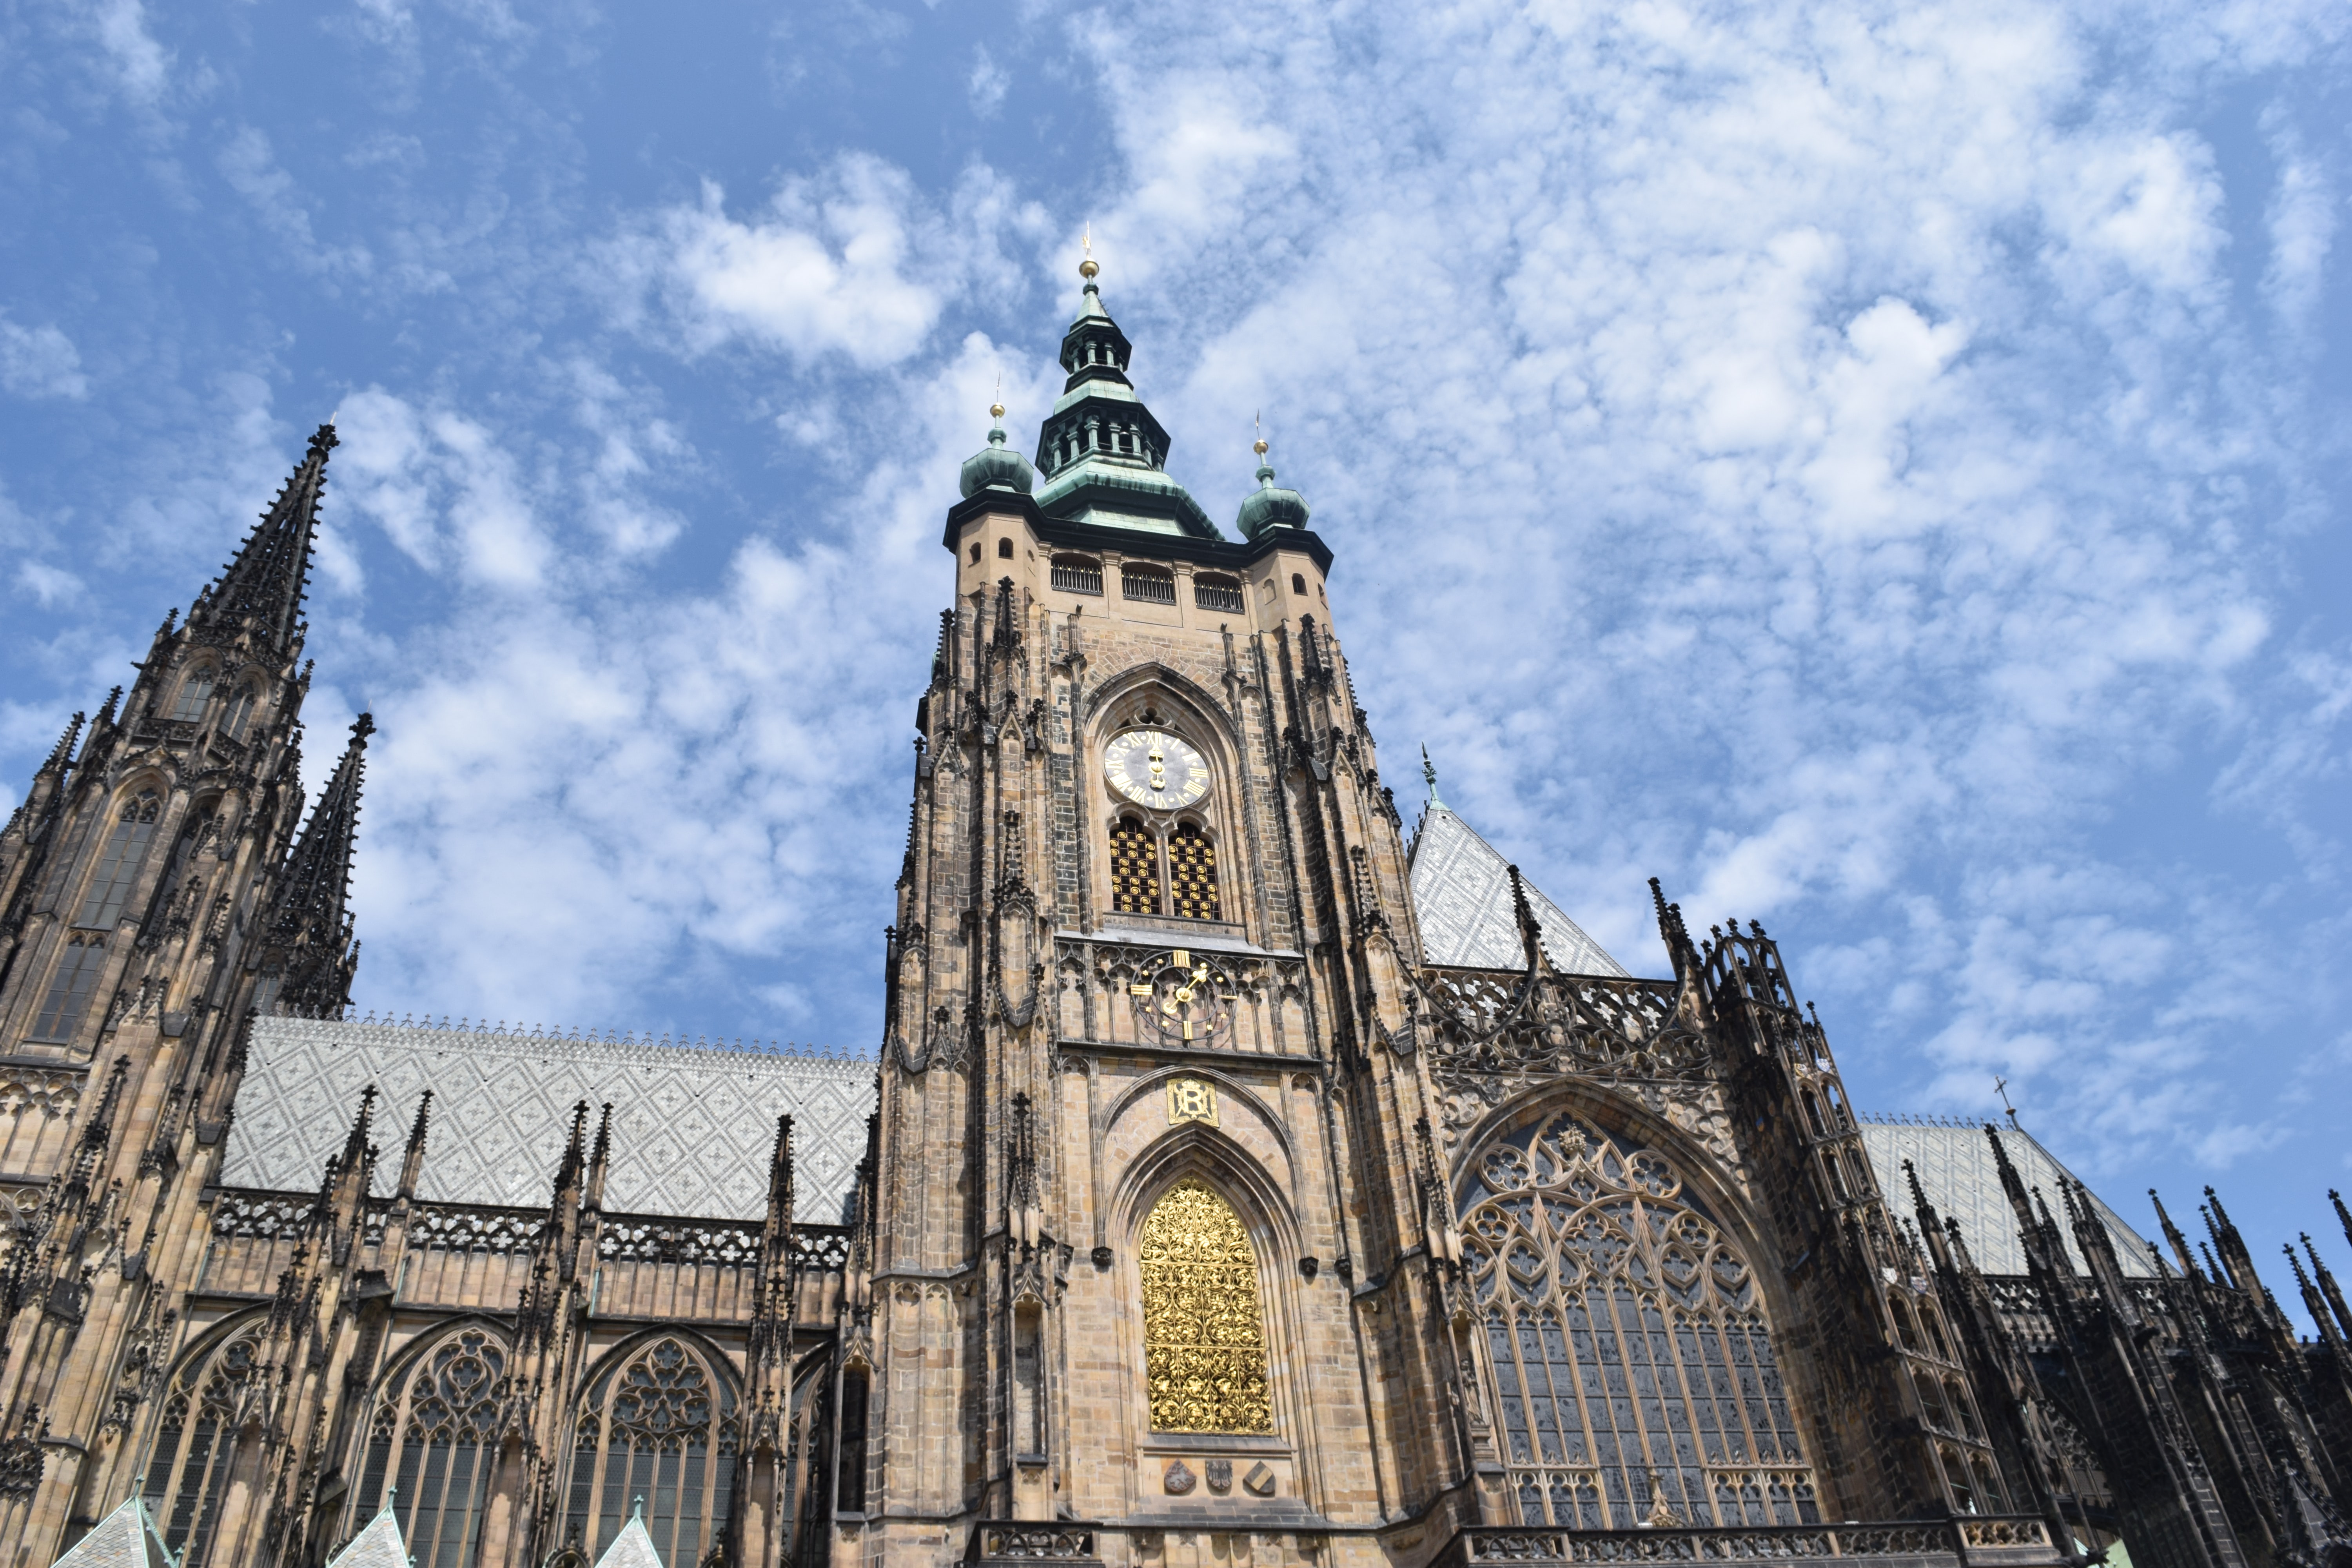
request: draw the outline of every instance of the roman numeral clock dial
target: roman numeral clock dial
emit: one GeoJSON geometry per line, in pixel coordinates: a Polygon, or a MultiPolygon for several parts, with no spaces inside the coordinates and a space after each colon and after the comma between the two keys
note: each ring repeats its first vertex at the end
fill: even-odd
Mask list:
{"type": "Polygon", "coordinates": [[[1208,783],[1207,766],[1199,752],[1182,741],[1158,730],[1129,731],[1111,740],[1106,747],[1106,772],[1111,786],[1129,801],[1152,809],[1172,810],[1197,803],[1206,793],[1208,783]]]}

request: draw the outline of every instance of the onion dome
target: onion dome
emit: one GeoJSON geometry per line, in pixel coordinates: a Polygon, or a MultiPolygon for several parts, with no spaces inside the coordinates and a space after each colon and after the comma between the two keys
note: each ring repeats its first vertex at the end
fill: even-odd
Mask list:
{"type": "Polygon", "coordinates": [[[1262,437],[1253,446],[1261,461],[1255,475],[1260,488],[1243,500],[1236,523],[1244,537],[1254,540],[1271,528],[1307,528],[1310,508],[1297,491],[1275,485],[1276,472],[1266,458],[1268,444],[1262,437]]]}
{"type": "Polygon", "coordinates": [[[1024,494],[1032,492],[1034,473],[1028,459],[1007,445],[1007,436],[1002,422],[1005,412],[1003,404],[992,404],[991,414],[995,422],[988,437],[988,445],[963,462],[961,474],[961,492],[966,499],[987,488],[1003,489],[1024,494]]]}

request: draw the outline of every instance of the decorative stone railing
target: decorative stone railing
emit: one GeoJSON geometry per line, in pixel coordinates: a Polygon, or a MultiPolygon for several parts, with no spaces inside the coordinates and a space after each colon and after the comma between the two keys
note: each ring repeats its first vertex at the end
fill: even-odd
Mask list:
{"type": "Polygon", "coordinates": [[[1471,1563],[1704,1563],[1803,1558],[1942,1558],[1962,1562],[2019,1563],[2057,1561],[2042,1521],[2034,1516],[1997,1516],[1954,1520],[1852,1524],[1712,1528],[1671,1527],[1585,1531],[1542,1528],[1478,1527],[1462,1531],[1463,1561],[1471,1563]]]}

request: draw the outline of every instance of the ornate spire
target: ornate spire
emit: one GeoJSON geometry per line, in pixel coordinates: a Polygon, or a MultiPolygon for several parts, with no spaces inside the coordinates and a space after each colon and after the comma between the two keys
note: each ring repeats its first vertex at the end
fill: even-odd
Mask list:
{"type": "Polygon", "coordinates": [[[1169,436],[1136,394],[1128,373],[1132,345],[1103,307],[1097,279],[1100,268],[1088,253],[1079,268],[1083,282],[1081,303],[1061,345],[1060,362],[1067,375],[1064,391],[1041,426],[1034,466],[1045,480],[1036,496],[1041,510],[1056,518],[1155,532],[1217,539],[1221,534],[1190,494],[1165,471],[1169,436]]]}
{"type": "Polygon", "coordinates": [[[191,626],[243,620],[270,647],[282,650],[290,646],[300,622],[327,458],[338,440],[332,424],[320,426],[310,440],[305,458],[218,578],[200,596],[187,617],[191,626]]]}
{"type": "Polygon", "coordinates": [[[1436,771],[1424,743],[1421,748],[1424,778],[1430,805],[1446,810],[1439,795],[1436,771]]]}
{"type": "Polygon", "coordinates": [[[362,713],[352,727],[352,741],[291,853],[277,893],[271,937],[283,968],[277,1001],[281,1009],[315,1016],[340,1011],[347,1003],[357,954],[347,902],[362,784],[366,741],[374,729],[371,714],[362,713]]]}

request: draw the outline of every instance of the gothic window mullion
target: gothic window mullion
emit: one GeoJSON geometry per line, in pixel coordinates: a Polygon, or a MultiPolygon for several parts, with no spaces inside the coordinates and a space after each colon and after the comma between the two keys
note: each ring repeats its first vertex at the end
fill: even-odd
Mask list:
{"type": "Polygon", "coordinates": [[[1750,1273],[1662,1155],[1622,1148],[1609,1136],[1561,1111],[1508,1134],[1483,1156],[1462,1198],[1466,1269],[1485,1310],[1515,1497],[1524,1523],[1626,1529],[1672,1516],[1695,1526],[1815,1522],[1819,1517],[1750,1273]]]}

